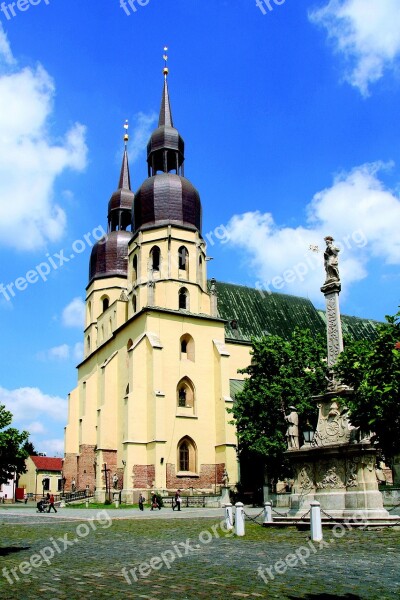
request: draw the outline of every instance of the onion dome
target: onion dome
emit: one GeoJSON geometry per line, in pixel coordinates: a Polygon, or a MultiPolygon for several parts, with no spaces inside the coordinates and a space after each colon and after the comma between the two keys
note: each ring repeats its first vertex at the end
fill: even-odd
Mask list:
{"type": "Polygon", "coordinates": [[[168,69],[165,64],[164,73],[164,83],[158,127],[151,135],[147,148],[148,177],[136,193],[132,218],[132,229],[134,234],[138,231],[152,227],[172,224],[191,229],[201,231],[202,210],[199,193],[189,180],[184,177],[184,142],[178,131],[173,125],[173,121],[167,81],[168,69]]]}
{"type": "Polygon", "coordinates": [[[93,246],[91,254],[89,272],[89,283],[96,279],[118,276],[127,277],[128,259],[127,261],[128,249],[128,244],[132,237],[132,232],[124,230],[117,230],[108,233],[105,237],[100,240],[93,246]]]}
{"type": "Polygon", "coordinates": [[[179,225],[191,229],[201,230],[202,211],[199,193],[189,180],[176,174],[170,173],[163,173],[146,179],[136,194],[134,205],[134,215],[135,231],[139,229],[146,229],[150,227],[172,224],[179,225]]]}
{"type": "Polygon", "coordinates": [[[118,188],[112,195],[108,205],[108,234],[94,245],[91,253],[89,273],[89,282],[99,278],[118,276],[122,276],[127,277],[127,273],[128,263],[127,259],[128,251],[128,244],[132,236],[132,232],[127,230],[131,223],[131,216],[134,199],[134,194],[131,190],[130,174],[127,149],[128,135],[128,125],[126,121],[124,126],[126,131],[124,138],[125,146],[118,188]]]}

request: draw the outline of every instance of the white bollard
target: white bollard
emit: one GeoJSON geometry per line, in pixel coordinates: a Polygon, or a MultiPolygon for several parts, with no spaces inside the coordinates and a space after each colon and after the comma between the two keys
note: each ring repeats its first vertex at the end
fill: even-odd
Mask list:
{"type": "Polygon", "coordinates": [[[224,508],[225,522],[225,527],[226,531],[231,531],[233,528],[233,512],[232,505],[231,503],[227,503],[224,508]]]}
{"type": "Polygon", "coordinates": [[[272,512],[272,502],[269,501],[269,502],[264,503],[264,519],[263,523],[265,524],[274,522],[273,521],[272,512]]]}
{"type": "Polygon", "coordinates": [[[310,504],[311,508],[310,521],[311,541],[315,541],[318,542],[322,541],[323,537],[322,529],[321,514],[320,503],[316,501],[312,501],[310,504]]]}
{"type": "Polygon", "coordinates": [[[236,511],[235,518],[235,534],[238,536],[244,536],[245,534],[245,525],[244,514],[243,503],[239,502],[235,504],[236,511]]]}
{"type": "Polygon", "coordinates": [[[115,508],[118,509],[119,507],[119,501],[118,497],[115,501],[115,508]]]}
{"type": "Polygon", "coordinates": [[[86,499],[85,505],[86,503],[86,508],[89,508],[89,499],[86,499]]]}

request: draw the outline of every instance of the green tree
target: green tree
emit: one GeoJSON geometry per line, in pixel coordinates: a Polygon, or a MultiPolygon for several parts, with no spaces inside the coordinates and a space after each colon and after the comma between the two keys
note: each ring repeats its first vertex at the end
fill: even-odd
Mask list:
{"type": "Polygon", "coordinates": [[[230,411],[233,415],[239,441],[239,451],[247,455],[263,459],[270,480],[288,475],[288,466],[284,456],[287,445],[286,435],[287,425],[283,415],[290,405],[295,405],[303,425],[309,420],[312,425],[316,425],[317,409],[311,397],[323,392],[326,387],[326,342],[323,336],[313,334],[308,330],[295,329],[288,341],[273,335],[258,339],[252,339],[253,348],[251,365],[240,372],[250,376],[245,381],[243,391],[236,396],[236,402],[230,411]]]}
{"type": "Polygon", "coordinates": [[[4,405],[0,405],[0,485],[5,483],[13,478],[14,474],[20,474],[26,472],[25,461],[28,455],[23,446],[28,439],[29,434],[25,431],[21,432],[14,428],[10,427],[12,420],[12,414],[6,410],[4,405]]]}
{"type": "Polygon", "coordinates": [[[377,336],[375,341],[369,341],[349,342],[338,360],[335,369],[337,378],[354,389],[354,395],[350,397],[347,403],[350,410],[352,424],[357,427],[363,432],[374,432],[377,443],[389,464],[395,455],[400,453],[400,311],[395,316],[386,316],[386,323],[377,327],[377,336]]]}

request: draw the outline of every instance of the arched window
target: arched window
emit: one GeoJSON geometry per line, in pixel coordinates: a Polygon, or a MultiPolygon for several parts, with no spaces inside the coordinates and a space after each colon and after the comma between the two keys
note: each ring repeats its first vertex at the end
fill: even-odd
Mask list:
{"type": "Polygon", "coordinates": [[[178,266],[179,270],[183,270],[187,272],[188,270],[188,257],[189,259],[188,251],[185,246],[181,246],[178,251],[178,266]]]}
{"type": "Polygon", "coordinates": [[[102,300],[102,311],[105,312],[109,307],[109,297],[107,296],[103,296],[101,300],[102,300]]]}
{"type": "Polygon", "coordinates": [[[202,256],[199,257],[198,270],[198,283],[201,285],[203,285],[203,261],[202,256]]]}
{"type": "Polygon", "coordinates": [[[194,409],[195,397],[193,384],[188,377],[184,377],[179,383],[177,387],[177,402],[178,408],[189,408],[194,409]]]}
{"type": "Polygon", "coordinates": [[[90,300],[87,305],[88,324],[89,323],[90,325],[92,318],[92,304],[90,300]]]}
{"type": "Polygon", "coordinates": [[[160,263],[161,255],[160,250],[158,246],[154,246],[151,250],[150,253],[151,263],[151,267],[153,271],[159,271],[160,269],[160,263]]]}
{"type": "Polygon", "coordinates": [[[133,281],[136,281],[137,279],[137,267],[138,263],[137,256],[136,254],[133,259],[132,265],[133,273],[133,281]]]}
{"type": "Polygon", "coordinates": [[[181,288],[179,291],[179,299],[178,297],[179,303],[179,309],[188,310],[189,308],[189,297],[188,290],[185,288],[181,288]]]}
{"type": "Polygon", "coordinates": [[[177,464],[179,472],[187,472],[196,473],[197,467],[197,453],[196,446],[193,440],[190,437],[186,436],[182,438],[178,444],[177,451],[177,464]]]}
{"type": "Polygon", "coordinates": [[[193,338],[188,334],[183,334],[180,339],[180,353],[181,359],[186,359],[190,360],[194,362],[195,358],[195,346],[193,338]]]}

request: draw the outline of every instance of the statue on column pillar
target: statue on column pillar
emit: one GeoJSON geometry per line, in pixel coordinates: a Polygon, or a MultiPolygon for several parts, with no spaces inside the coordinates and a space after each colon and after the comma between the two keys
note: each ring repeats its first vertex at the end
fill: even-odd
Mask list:
{"type": "Polygon", "coordinates": [[[326,248],[324,254],[324,262],[326,273],[326,279],[325,284],[336,282],[340,282],[339,267],[339,263],[338,256],[340,249],[333,244],[334,240],[330,235],[324,238],[326,244],[326,248]]]}
{"type": "Polygon", "coordinates": [[[288,450],[299,450],[299,419],[297,411],[293,405],[288,408],[292,411],[288,414],[290,415],[285,415],[285,419],[288,424],[288,428],[286,434],[288,445],[288,450]]]}

